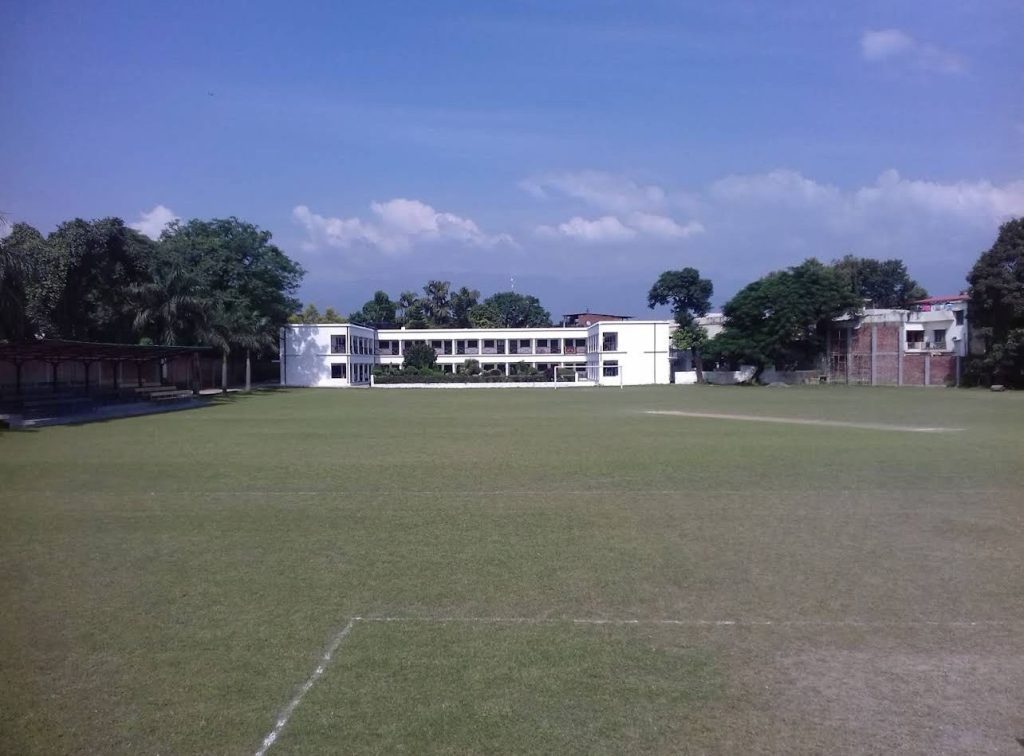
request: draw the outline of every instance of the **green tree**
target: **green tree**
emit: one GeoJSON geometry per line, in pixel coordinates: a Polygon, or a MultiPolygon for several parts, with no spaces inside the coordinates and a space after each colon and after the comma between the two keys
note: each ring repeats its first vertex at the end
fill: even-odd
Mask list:
{"type": "Polygon", "coordinates": [[[362,325],[379,329],[396,327],[397,321],[396,313],[397,309],[396,303],[392,301],[386,292],[379,290],[374,294],[373,299],[365,303],[361,309],[349,315],[349,322],[358,325],[362,325]]]}
{"type": "Polygon", "coordinates": [[[403,363],[403,368],[426,370],[434,370],[437,361],[437,357],[435,351],[429,344],[421,343],[414,343],[406,345],[403,363]]]}
{"type": "Polygon", "coordinates": [[[50,338],[129,343],[134,339],[134,312],[130,296],[133,287],[151,280],[150,269],[155,261],[156,247],[152,241],[126,226],[120,218],[107,218],[89,222],[77,219],[63,223],[48,237],[34,293],[34,308],[38,314],[40,329],[50,338]]]}
{"type": "Polygon", "coordinates": [[[774,272],[746,286],[725,305],[726,324],[722,332],[709,343],[706,351],[735,363],[743,362],[756,366],[755,379],[770,365],[796,368],[810,365],[822,354],[830,325],[835,318],[860,308],[860,298],[853,293],[840,273],[814,259],[809,259],[800,265],[781,271],[774,272]]]}
{"type": "Polygon", "coordinates": [[[348,320],[332,307],[327,307],[324,313],[322,322],[327,323],[344,323],[348,320]]]}
{"type": "Polygon", "coordinates": [[[314,303],[308,303],[300,312],[289,315],[288,322],[294,324],[315,324],[323,322],[322,317],[318,309],[314,303]]]}
{"type": "Polygon", "coordinates": [[[472,325],[470,317],[471,310],[478,304],[480,296],[480,292],[463,286],[451,295],[451,306],[452,318],[454,327],[461,328],[468,328],[472,325]]]}
{"type": "Polygon", "coordinates": [[[41,264],[48,254],[46,242],[37,230],[25,223],[14,224],[9,235],[0,241],[0,340],[22,340],[31,338],[37,331],[37,319],[33,309],[33,295],[38,284],[41,264]]]}
{"type": "Polygon", "coordinates": [[[677,348],[687,349],[691,352],[694,362],[698,384],[704,382],[701,348],[706,341],[706,331],[696,323],[696,318],[707,314],[710,307],[713,285],[710,280],[701,278],[698,269],[687,267],[680,270],[665,271],[659,277],[648,293],[648,304],[651,309],[660,305],[670,304],[677,326],[675,341],[677,348]]]}
{"type": "Polygon", "coordinates": [[[540,302],[536,297],[512,292],[500,292],[489,297],[469,311],[469,318],[474,327],[497,327],[514,328],[551,326],[550,313],[542,307],[540,302]]]}
{"type": "Polygon", "coordinates": [[[1024,217],[1002,224],[995,242],[989,250],[981,254],[967,277],[970,285],[969,316],[974,336],[984,342],[985,354],[971,358],[972,372],[980,373],[984,380],[1024,388],[1024,217]]]}
{"type": "Polygon", "coordinates": [[[413,308],[418,306],[422,309],[418,295],[412,291],[406,290],[401,293],[397,301],[396,323],[399,327],[403,326],[407,326],[408,316],[408,311],[413,308]]]}
{"type": "Polygon", "coordinates": [[[427,329],[430,325],[423,300],[417,299],[408,307],[404,311],[404,319],[402,324],[405,328],[412,329],[427,329]]]}
{"type": "Polygon", "coordinates": [[[251,316],[265,317],[276,327],[283,326],[300,305],[295,295],[304,273],[302,268],[271,242],[271,234],[251,224],[232,217],[227,219],[193,220],[186,223],[176,222],[166,229],[161,239],[161,253],[170,261],[192,271],[230,318],[237,309],[242,318],[251,316]]]}
{"type": "Polygon", "coordinates": [[[501,326],[501,314],[496,307],[491,304],[486,304],[482,303],[473,306],[467,313],[467,318],[472,328],[496,328],[501,326]]]}
{"type": "Polygon", "coordinates": [[[911,278],[904,263],[900,259],[880,260],[847,255],[832,262],[832,267],[843,276],[851,290],[871,308],[907,308],[912,303],[928,296],[927,291],[911,278]]]}
{"type": "Polygon", "coordinates": [[[211,296],[210,332],[217,334],[217,346],[221,349],[223,388],[227,389],[227,361],[229,352],[236,347],[251,353],[254,349],[254,332],[264,330],[275,335],[272,341],[261,336],[269,352],[277,346],[276,333],[301,306],[295,295],[303,275],[303,269],[271,242],[271,234],[251,224],[232,217],[207,221],[195,219],[186,223],[176,222],[163,232],[160,242],[160,252],[164,263],[179,265],[191,271],[211,296]]]}
{"type": "Polygon", "coordinates": [[[245,351],[245,392],[251,392],[251,357],[253,353],[260,354],[276,352],[278,347],[279,329],[268,317],[255,314],[251,314],[246,317],[240,317],[230,330],[232,344],[245,351]]]}
{"type": "Polygon", "coordinates": [[[452,321],[451,307],[450,282],[438,280],[430,280],[423,288],[425,296],[420,301],[426,322],[430,328],[441,328],[449,326],[452,321]]]}
{"type": "Polygon", "coordinates": [[[130,287],[129,296],[134,312],[133,328],[139,337],[164,345],[190,345],[202,342],[219,341],[210,329],[211,297],[193,274],[177,266],[167,266],[153,271],[153,280],[130,287]]]}

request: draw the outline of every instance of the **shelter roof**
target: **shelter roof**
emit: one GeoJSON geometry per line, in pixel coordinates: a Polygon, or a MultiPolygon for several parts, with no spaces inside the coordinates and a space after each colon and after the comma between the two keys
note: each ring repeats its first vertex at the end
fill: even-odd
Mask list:
{"type": "Polygon", "coordinates": [[[150,360],[209,351],[210,347],[121,344],[45,339],[21,342],[0,342],[0,360],[11,362],[42,361],[47,362],[86,361],[150,360]]]}

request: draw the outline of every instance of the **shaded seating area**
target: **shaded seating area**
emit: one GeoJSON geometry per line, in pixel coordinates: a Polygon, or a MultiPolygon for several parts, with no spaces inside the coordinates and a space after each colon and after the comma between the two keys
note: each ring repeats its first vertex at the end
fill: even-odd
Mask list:
{"type": "Polygon", "coordinates": [[[45,339],[27,342],[0,343],[0,414],[32,418],[39,418],[86,414],[105,406],[143,402],[165,404],[191,400],[199,388],[199,357],[209,348],[147,345],[113,344],[45,339]]]}

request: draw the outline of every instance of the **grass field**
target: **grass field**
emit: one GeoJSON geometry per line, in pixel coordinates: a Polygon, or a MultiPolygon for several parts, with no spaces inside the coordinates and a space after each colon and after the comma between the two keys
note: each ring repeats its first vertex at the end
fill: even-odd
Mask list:
{"type": "Polygon", "coordinates": [[[0,434],[0,753],[256,753],[284,711],[290,715],[268,753],[692,752],[733,753],[1023,753],[1024,721],[1024,395],[936,389],[650,387],[630,389],[428,391],[290,390],[235,397],[204,409],[80,426],[0,434]],[[960,429],[935,433],[648,414],[649,409],[960,429]]]}

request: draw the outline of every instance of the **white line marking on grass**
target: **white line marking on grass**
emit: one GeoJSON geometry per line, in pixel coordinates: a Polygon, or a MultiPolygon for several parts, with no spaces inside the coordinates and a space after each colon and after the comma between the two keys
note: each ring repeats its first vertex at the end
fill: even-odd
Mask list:
{"type": "Polygon", "coordinates": [[[263,740],[259,749],[255,752],[255,756],[264,756],[275,742],[287,724],[290,718],[301,701],[324,673],[334,654],[342,642],[351,632],[357,619],[353,617],[331,641],[314,671],[280,713],[272,730],[263,740]]]}
{"type": "Polygon", "coordinates": [[[757,619],[744,620],[722,619],[685,619],[663,618],[646,619],[628,618],[559,618],[440,616],[373,616],[356,618],[356,621],[382,623],[473,624],[577,625],[592,626],[675,626],[698,627],[794,627],[798,626],[819,627],[950,627],[1011,626],[1024,625],[1024,620],[978,620],[974,621],[954,620],[882,621],[856,620],[779,620],[757,619]]]}
{"type": "Polygon", "coordinates": [[[872,628],[895,627],[909,628],[920,627],[1007,627],[1024,625],[1024,620],[989,620],[967,621],[958,620],[886,621],[842,620],[780,620],[758,619],[743,620],[721,619],[716,620],[663,618],[646,619],[634,618],[572,618],[453,616],[355,616],[333,637],[315,669],[280,713],[273,728],[262,741],[254,756],[265,756],[287,725],[294,712],[306,695],[323,675],[342,642],[351,632],[357,622],[387,623],[461,624],[520,625],[545,626],[569,625],[584,626],[641,626],[726,627],[857,627],[872,628]]]}
{"type": "Polygon", "coordinates": [[[958,432],[964,430],[960,428],[907,426],[876,423],[863,423],[857,422],[763,416],[739,414],[712,413],[668,410],[646,410],[646,414],[722,420],[735,420],[753,422],[776,423],[825,427],[838,427],[871,430],[928,433],[958,432]]]}

